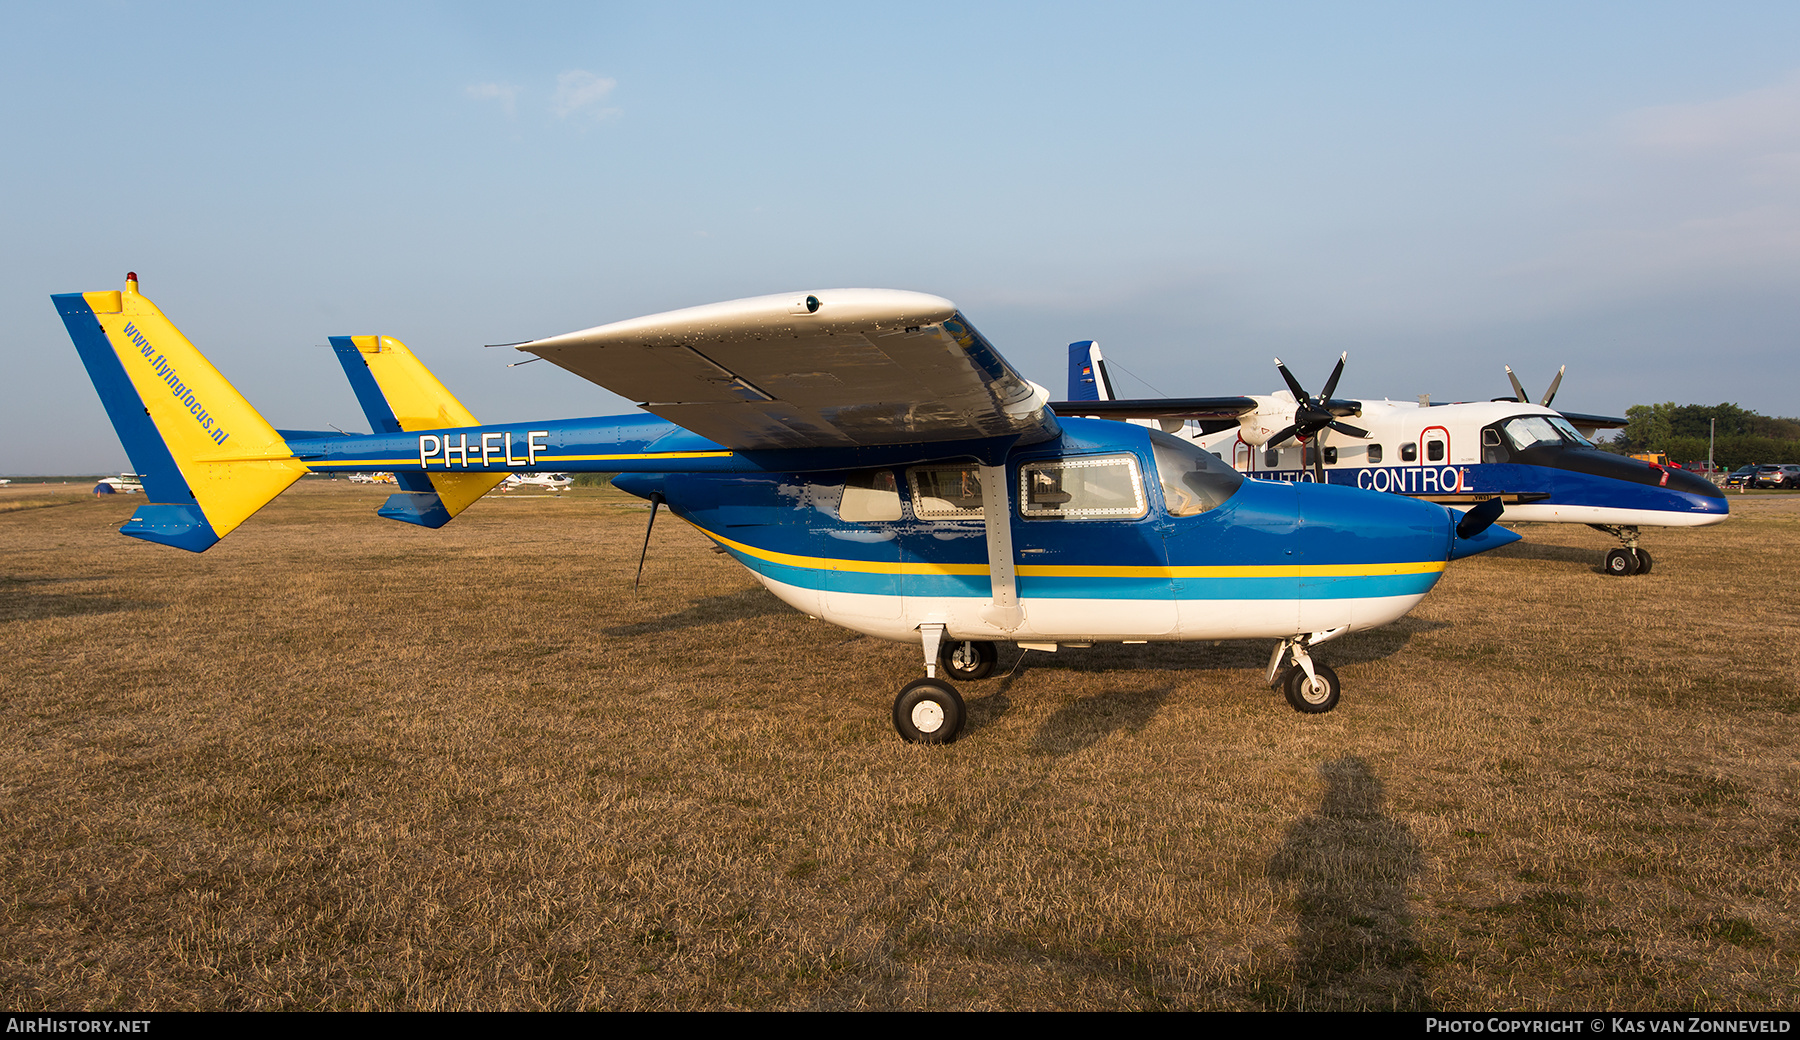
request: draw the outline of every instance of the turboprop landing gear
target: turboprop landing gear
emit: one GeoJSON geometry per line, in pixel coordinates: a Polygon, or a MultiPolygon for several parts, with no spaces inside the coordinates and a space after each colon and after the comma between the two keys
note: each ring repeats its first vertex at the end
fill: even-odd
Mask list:
{"type": "MultiPolygon", "coordinates": [[[[907,742],[925,744],[948,744],[957,738],[964,722],[967,709],[958,691],[947,682],[936,677],[945,627],[941,624],[920,625],[927,677],[913,681],[901,690],[894,703],[893,720],[897,731],[907,742]]],[[[959,649],[966,646],[987,646],[988,659],[980,674],[985,675],[994,658],[992,644],[958,643],[951,646],[946,656],[954,660],[959,649]]],[[[947,661],[945,669],[957,674],[947,661]]]]}
{"type": "Polygon", "coordinates": [[[1611,534],[1620,540],[1621,547],[1607,552],[1603,566],[1604,573],[1614,576],[1630,576],[1634,574],[1648,574],[1652,568],[1653,560],[1648,551],[1638,547],[1639,532],[1637,526],[1601,525],[1588,525],[1596,530],[1611,534]]]}
{"type": "Polygon", "coordinates": [[[1270,659],[1267,680],[1271,686],[1279,685],[1291,706],[1298,712],[1312,714],[1329,712],[1337,705],[1341,694],[1341,684],[1335,670],[1311,658],[1308,649],[1344,633],[1348,627],[1287,638],[1277,645],[1270,659]],[[1280,669],[1283,656],[1290,656],[1292,664],[1284,670],[1280,669]]]}

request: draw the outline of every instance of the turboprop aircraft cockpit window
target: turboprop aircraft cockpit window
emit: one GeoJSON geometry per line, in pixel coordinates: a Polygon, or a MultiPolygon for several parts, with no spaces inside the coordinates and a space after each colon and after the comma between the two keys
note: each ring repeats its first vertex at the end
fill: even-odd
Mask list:
{"type": "Polygon", "coordinates": [[[1154,431],[1149,431],[1154,459],[1166,507],[1170,515],[1180,517],[1197,515],[1220,505],[1240,488],[1245,477],[1217,457],[1184,440],[1154,431]]]}
{"type": "Polygon", "coordinates": [[[930,466],[910,468],[907,472],[915,516],[920,519],[982,519],[984,515],[979,471],[972,465],[959,466],[930,466]]]}
{"type": "Polygon", "coordinates": [[[1136,455],[1122,454],[1030,462],[1020,465],[1020,513],[1027,518],[1059,518],[1097,520],[1138,519],[1148,514],[1147,502],[1136,455]]]}
{"type": "Polygon", "coordinates": [[[892,470],[882,469],[850,474],[846,477],[838,510],[839,519],[849,522],[895,521],[900,519],[902,515],[898,486],[892,470]]]}
{"type": "Polygon", "coordinates": [[[1502,430],[1515,449],[1521,451],[1541,445],[1558,446],[1563,442],[1557,428],[1548,418],[1541,416],[1523,416],[1508,420],[1502,426],[1502,430]]]}
{"type": "Polygon", "coordinates": [[[1597,447],[1589,439],[1585,437],[1563,418],[1558,416],[1548,418],[1550,422],[1564,435],[1565,439],[1578,446],[1592,448],[1597,447]]]}

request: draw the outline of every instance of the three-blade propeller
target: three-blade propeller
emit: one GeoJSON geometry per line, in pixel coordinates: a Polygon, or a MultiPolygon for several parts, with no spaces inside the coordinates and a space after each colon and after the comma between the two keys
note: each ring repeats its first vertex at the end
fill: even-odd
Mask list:
{"type": "MultiPolygon", "coordinates": [[[[1292,436],[1306,442],[1328,428],[1356,438],[1369,438],[1369,432],[1339,419],[1339,414],[1357,414],[1361,409],[1355,401],[1337,401],[1332,398],[1348,358],[1346,352],[1340,356],[1320,395],[1309,395],[1279,358],[1274,359],[1278,370],[1294,396],[1296,407],[1293,423],[1274,434],[1266,443],[1275,447],[1292,436]]],[[[1316,482],[1324,483],[1322,452],[1314,452],[1316,482]]]]}

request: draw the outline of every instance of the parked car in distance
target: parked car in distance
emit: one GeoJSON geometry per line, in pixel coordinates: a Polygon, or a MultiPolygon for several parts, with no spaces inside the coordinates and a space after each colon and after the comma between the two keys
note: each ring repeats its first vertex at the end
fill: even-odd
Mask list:
{"type": "Polygon", "coordinates": [[[1759,467],[1759,464],[1749,464],[1732,471],[1724,480],[1724,486],[1728,488],[1747,488],[1759,467]]]}
{"type": "Polygon", "coordinates": [[[1752,486],[1760,488],[1800,488],[1800,465],[1792,464],[1770,464],[1759,466],[1753,478],[1752,486]]]}

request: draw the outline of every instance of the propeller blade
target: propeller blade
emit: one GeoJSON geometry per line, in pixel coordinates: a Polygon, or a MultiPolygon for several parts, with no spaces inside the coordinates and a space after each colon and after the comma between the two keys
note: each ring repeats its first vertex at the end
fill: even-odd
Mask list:
{"type": "Polygon", "coordinates": [[[1347,359],[1347,351],[1341,354],[1339,359],[1321,393],[1319,398],[1321,405],[1333,397],[1340,378],[1344,370],[1347,359]]]}
{"type": "Polygon", "coordinates": [[[1466,512],[1457,525],[1456,534],[1461,539],[1473,538],[1487,529],[1503,513],[1504,505],[1499,496],[1485,500],[1466,512]]]}
{"type": "Polygon", "coordinates": [[[1280,431],[1265,442],[1265,446],[1272,447],[1277,446],[1284,441],[1292,437],[1297,433],[1298,429],[1297,425],[1290,425],[1280,431]]]}
{"type": "Polygon", "coordinates": [[[1371,436],[1369,432],[1358,427],[1339,421],[1333,421],[1327,424],[1329,429],[1365,440],[1371,436]]]}
{"type": "Polygon", "coordinates": [[[665,500],[663,495],[659,492],[652,492],[650,496],[651,508],[636,578],[634,580],[634,590],[639,588],[655,519],[660,506],[665,500]]]}
{"type": "Polygon", "coordinates": [[[1297,402],[1304,402],[1309,396],[1303,388],[1293,376],[1279,358],[1274,358],[1279,372],[1290,389],[1297,402]]]}
{"type": "Polygon", "coordinates": [[[1507,375],[1515,391],[1515,400],[1519,403],[1527,403],[1529,399],[1520,382],[1508,364],[1505,368],[1507,375]]]}
{"type": "Polygon", "coordinates": [[[1541,403],[1542,407],[1549,407],[1555,395],[1566,370],[1566,364],[1559,369],[1557,374],[1551,383],[1541,403]]]}
{"type": "Polygon", "coordinates": [[[1314,470],[1316,483],[1321,484],[1326,483],[1323,465],[1323,444],[1315,442],[1314,447],[1314,470]]]}

